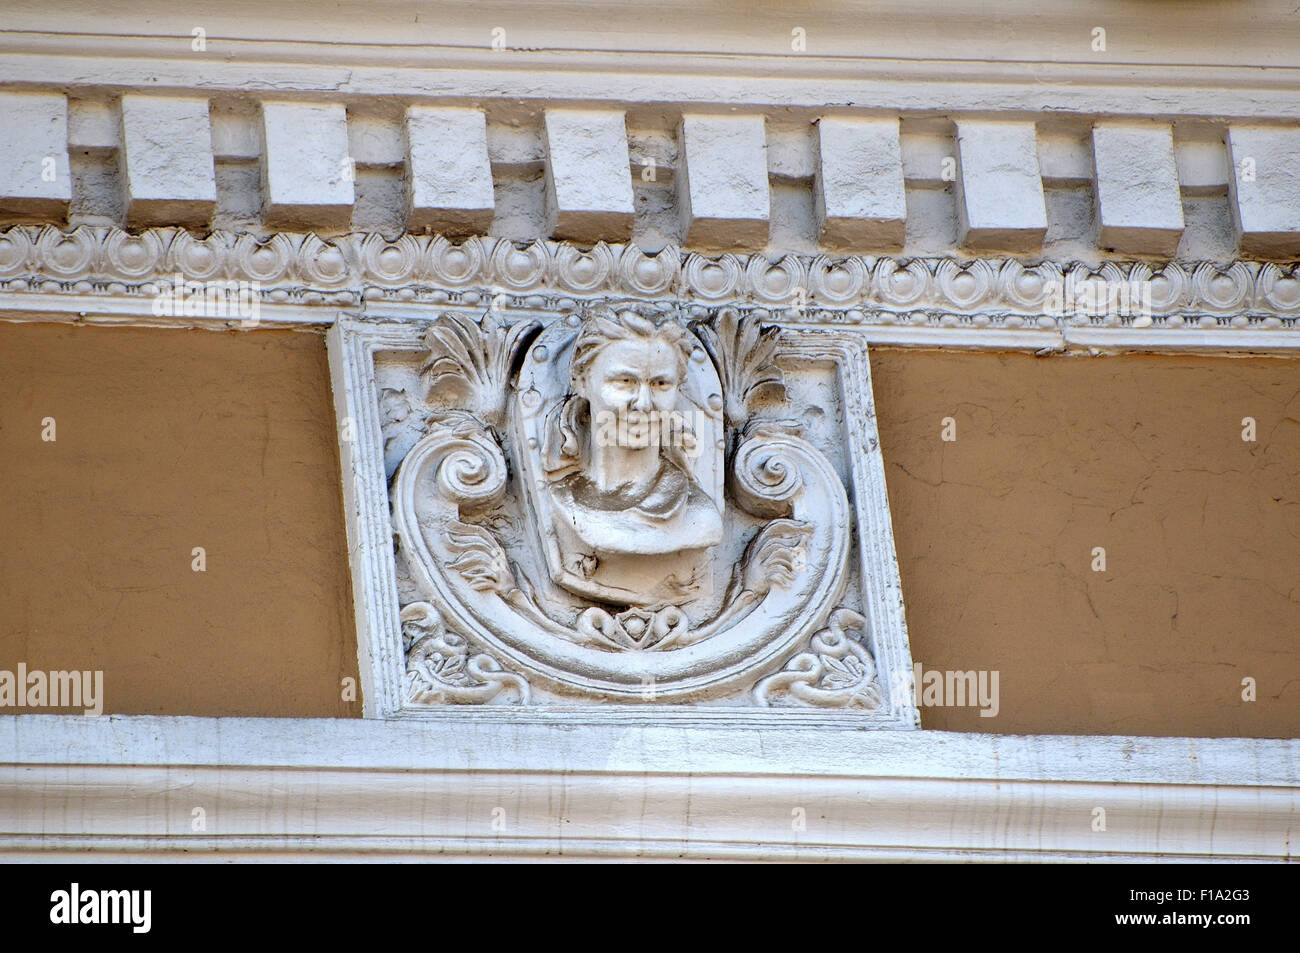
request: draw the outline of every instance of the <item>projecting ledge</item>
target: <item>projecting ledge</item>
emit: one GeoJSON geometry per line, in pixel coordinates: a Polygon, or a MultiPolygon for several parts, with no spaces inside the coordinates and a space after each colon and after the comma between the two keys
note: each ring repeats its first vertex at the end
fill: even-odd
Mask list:
{"type": "Polygon", "coordinates": [[[863,731],[829,722],[757,727],[722,718],[641,720],[631,713],[484,716],[476,714],[405,722],[122,717],[9,716],[0,723],[0,856],[68,855],[281,858],[296,856],[422,858],[430,856],[693,857],[703,858],[944,860],[1290,859],[1300,798],[1296,780],[1300,741],[1283,740],[971,735],[923,731],[863,731]],[[204,829],[194,830],[194,808],[203,807],[204,829]]]}

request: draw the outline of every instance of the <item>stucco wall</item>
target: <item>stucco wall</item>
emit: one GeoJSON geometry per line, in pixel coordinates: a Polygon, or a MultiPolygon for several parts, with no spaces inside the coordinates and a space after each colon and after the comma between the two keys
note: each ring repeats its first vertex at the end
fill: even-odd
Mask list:
{"type": "MultiPolygon", "coordinates": [[[[1288,737],[1300,732],[1300,598],[1295,571],[1300,564],[1300,381],[1293,360],[1133,356],[1093,359],[879,349],[872,354],[875,393],[914,656],[926,669],[999,671],[999,715],[982,719],[977,708],[923,707],[923,726],[950,730],[1288,737]],[[1241,679],[1257,679],[1257,701],[1242,702],[1241,679]],[[1257,421],[1257,441],[1241,440],[1246,415],[1257,421]],[[956,441],[941,440],[944,416],[956,421],[956,441]],[[1106,548],[1106,571],[1091,570],[1097,546],[1106,548]]],[[[0,563],[0,668],[103,669],[109,712],[288,716],[359,715],[359,702],[343,702],[340,682],[357,671],[334,428],[323,339],[317,334],[265,331],[252,334],[0,324],[0,489],[6,501],[0,563]],[[55,417],[57,441],[41,440],[44,417],[55,417]],[[196,546],[206,549],[206,573],[191,570],[196,546]]]]}
{"type": "Polygon", "coordinates": [[[0,555],[0,669],[103,670],[106,712],[281,716],[359,715],[361,702],[343,702],[340,680],[358,673],[325,342],[319,334],[272,331],[245,333],[0,324],[0,493],[4,499],[0,555]],[[55,418],[55,442],[42,441],[42,419],[55,418]],[[205,549],[206,572],[193,571],[194,547],[205,549]]]}
{"type": "Polygon", "coordinates": [[[1000,712],[983,718],[976,708],[922,708],[924,728],[1003,732],[1295,737],[1300,728],[1300,367],[1288,360],[1136,356],[1088,358],[876,350],[871,363],[913,655],[926,669],[999,670],[1000,712]],[[1256,420],[1257,441],[1243,442],[1241,420],[1256,420]],[[1244,677],[1257,681],[1257,701],[1242,701],[1244,677]],[[956,421],[956,441],[941,440],[944,417],[956,421]],[[1093,572],[1093,547],[1105,548],[1105,571],[1093,572]]]}

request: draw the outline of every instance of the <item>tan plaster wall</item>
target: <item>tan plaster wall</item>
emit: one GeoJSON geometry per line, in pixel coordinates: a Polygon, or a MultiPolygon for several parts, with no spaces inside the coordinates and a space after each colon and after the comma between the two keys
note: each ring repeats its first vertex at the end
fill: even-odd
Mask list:
{"type": "Polygon", "coordinates": [[[924,707],[924,728],[997,732],[1279,737],[1300,737],[1300,362],[1292,360],[1132,356],[1093,358],[882,350],[871,354],[875,394],[913,655],[926,669],[999,670],[1000,713],[981,718],[977,708],[924,707]],[[1249,415],[1257,421],[1257,441],[1243,442],[1241,420],[1249,415]],[[1257,701],[1242,701],[1242,678],[1257,679],[1257,701]],[[955,418],[957,440],[941,441],[943,417],[955,418]],[[1106,571],[1092,572],[1093,547],[1105,547],[1106,571]]]}
{"type": "Polygon", "coordinates": [[[337,455],[324,340],[319,334],[276,331],[245,333],[0,324],[0,669],[103,669],[107,713],[270,716],[358,716],[361,702],[342,702],[341,679],[358,675],[337,455]],[[57,441],[43,443],[41,420],[55,418],[57,441]],[[206,549],[206,572],[192,571],[193,548],[206,549]]]}
{"type": "MultiPolygon", "coordinates": [[[[1132,356],[1086,359],[879,349],[872,353],[875,393],[914,656],[928,669],[998,670],[1000,713],[981,719],[977,708],[924,707],[925,727],[952,730],[1279,737],[1300,735],[1300,370],[1295,361],[1132,356]],[[1257,701],[1241,701],[1241,679],[1257,679],[1257,701]],[[1240,439],[1245,415],[1257,419],[1257,442],[1240,439]],[[956,420],[957,441],[941,441],[942,417],[956,420]],[[1095,545],[1106,548],[1106,571],[1091,571],[1095,545]]],[[[288,716],[356,716],[361,703],[341,701],[340,681],[357,673],[334,427],[323,338],[295,332],[227,333],[0,324],[0,488],[4,501],[0,555],[0,668],[103,669],[107,712],[288,716]],[[56,418],[57,442],[41,441],[43,417],[56,418]],[[207,572],[191,571],[193,547],[206,548],[207,572]]]]}

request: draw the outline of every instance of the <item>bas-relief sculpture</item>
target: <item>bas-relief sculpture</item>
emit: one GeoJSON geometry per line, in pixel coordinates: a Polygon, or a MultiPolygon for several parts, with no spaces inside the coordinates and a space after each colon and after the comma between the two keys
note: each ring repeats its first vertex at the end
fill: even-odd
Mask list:
{"type": "MultiPolygon", "coordinates": [[[[521,401],[525,446],[540,446],[540,468],[533,500],[553,581],[575,594],[619,605],[664,605],[684,602],[708,592],[710,549],[721,542],[723,509],[720,412],[704,410],[708,399],[721,406],[718,378],[697,340],[675,320],[657,323],[630,310],[588,313],[571,348],[567,376],[531,367],[521,401]],[[548,408],[541,417],[528,411],[539,403],[548,408]],[[567,389],[557,400],[553,393],[562,382],[567,389]]],[[[534,352],[550,370],[548,347],[542,343],[534,352]]]]}
{"type": "Polygon", "coordinates": [[[547,321],[524,319],[508,325],[496,315],[448,311],[429,324],[419,371],[421,432],[392,476],[391,499],[399,562],[410,581],[401,615],[405,668],[404,705],[630,703],[877,709],[887,704],[866,616],[848,603],[861,599],[850,570],[854,517],[843,477],[824,451],[809,441],[787,389],[778,331],[728,308],[694,319],[674,308],[612,302],[581,307],[547,321]]]}

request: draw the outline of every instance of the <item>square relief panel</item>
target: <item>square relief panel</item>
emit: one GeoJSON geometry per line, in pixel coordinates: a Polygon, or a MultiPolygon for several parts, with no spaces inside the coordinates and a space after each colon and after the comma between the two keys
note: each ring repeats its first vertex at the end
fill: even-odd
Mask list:
{"type": "Polygon", "coordinates": [[[591,300],[552,310],[510,306],[499,299],[491,306],[381,306],[362,319],[342,319],[331,334],[367,711],[373,717],[428,717],[470,706],[527,717],[569,713],[805,721],[811,716],[877,727],[916,727],[911,668],[864,342],[840,328],[768,326],[744,308],[707,308],[676,301],[591,300]]]}

